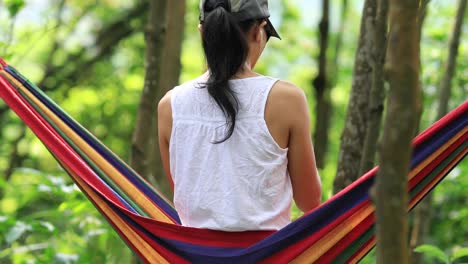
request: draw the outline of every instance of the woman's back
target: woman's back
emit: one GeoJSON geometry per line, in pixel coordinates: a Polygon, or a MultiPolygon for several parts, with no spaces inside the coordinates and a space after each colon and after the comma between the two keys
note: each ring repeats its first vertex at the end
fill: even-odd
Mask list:
{"type": "Polygon", "coordinates": [[[170,170],[175,187],[174,194],[174,203],[184,225],[195,227],[232,231],[253,230],[270,230],[279,229],[290,223],[290,209],[292,198],[291,180],[288,174],[288,150],[280,147],[270,133],[264,117],[266,103],[271,89],[277,80],[263,76],[231,80],[230,85],[236,95],[239,105],[234,132],[228,140],[218,144],[213,143],[225,138],[226,131],[226,120],[222,111],[208,93],[207,89],[201,89],[200,83],[194,81],[183,84],[172,91],[171,99],[173,123],[170,144],[170,170]]]}
{"type": "Polygon", "coordinates": [[[184,225],[195,227],[228,230],[280,229],[290,221],[289,214],[292,196],[298,208],[307,212],[320,204],[321,186],[316,167],[311,139],[309,110],[304,92],[299,88],[289,83],[258,75],[253,70],[270,37],[280,37],[269,19],[268,0],[200,0],[200,21],[199,28],[208,69],[205,75],[196,80],[179,86],[164,96],[158,106],[158,137],[161,157],[166,175],[175,192],[174,202],[184,225]]]}

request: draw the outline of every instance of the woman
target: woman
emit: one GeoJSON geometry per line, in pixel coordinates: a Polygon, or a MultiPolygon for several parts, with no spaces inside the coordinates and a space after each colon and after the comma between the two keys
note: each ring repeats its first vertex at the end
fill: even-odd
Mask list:
{"type": "Polygon", "coordinates": [[[174,190],[174,204],[184,226],[229,231],[262,230],[278,230],[290,223],[290,210],[293,197],[298,208],[305,212],[320,205],[321,185],[315,163],[313,148],[310,137],[310,119],[306,98],[302,90],[289,83],[257,74],[253,70],[270,37],[280,37],[269,20],[268,0],[200,0],[200,32],[209,71],[198,78],[178,86],[164,96],[158,107],[160,151],[165,171],[174,190]]]}

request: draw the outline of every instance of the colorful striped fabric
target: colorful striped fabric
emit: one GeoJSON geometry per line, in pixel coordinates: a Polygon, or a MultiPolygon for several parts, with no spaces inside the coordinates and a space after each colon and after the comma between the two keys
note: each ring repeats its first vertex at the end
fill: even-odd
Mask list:
{"type": "MultiPolygon", "coordinates": [[[[279,231],[257,231],[232,233],[183,227],[172,204],[140,177],[128,166],[61,109],[42,92],[13,68],[0,60],[0,96],[32,130],[46,146],[71,177],[131,248],[147,263],[356,263],[375,246],[374,225],[374,208],[368,193],[378,168],[372,170],[316,209],[310,212],[279,231]]],[[[408,187],[411,199],[407,209],[411,209],[449,173],[467,154],[467,144],[468,102],[467,101],[414,139],[414,151],[408,187]]]]}

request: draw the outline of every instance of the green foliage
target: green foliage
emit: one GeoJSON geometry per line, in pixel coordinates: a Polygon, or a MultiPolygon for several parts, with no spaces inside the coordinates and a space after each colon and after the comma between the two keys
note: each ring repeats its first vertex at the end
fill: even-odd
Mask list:
{"type": "Polygon", "coordinates": [[[449,264],[450,263],[449,258],[442,250],[437,247],[430,245],[421,245],[414,250],[415,252],[422,253],[431,258],[437,259],[442,262],[445,263],[449,264]]]}
{"type": "Polygon", "coordinates": [[[68,178],[63,177],[63,171],[56,175],[49,174],[29,169],[22,169],[16,171],[5,190],[5,197],[1,200],[0,209],[0,264],[9,259],[14,263],[29,261],[38,261],[42,263],[128,263],[131,256],[130,252],[119,250],[125,245],[90,203],[68,178]]]}
{"type": "MultiPolygon", "coordinates": [[[[437,100],[439,92],[438,86],[442,79],[444,66],[448,54],[449,36],[451,28],[453,27],[456,1],[451,4],[447,4],[442,1],[430,1],[428,17],[423,28],[421,51],[422,79],[424,94],[424,105],[421,123],[421,130],[427,127],[436,120],[438,108],[437,100]]],[[[432,214],[429,243],[437,245],[446,251],[456,245],[467,246],[468,224],[466,220],[468,216],[468,208],[466,208],[466,191],[468,187],[468,164],[461,162],[437,187],[433,193],[434,200],[432,214]]],[[[468,61],[467,57],[468,43],[462,40],[466,37],[466,29],[461,39],[454,80],[452,81],[451,98],[448,109],[452,109],[464,102],[467,97],[467,80],[468,61]]]]}
{"type": "MultiPolygon", "coordinates": [[[[58,167],[54,159],[30,131],[15,145],[22,128],[22,122],[11,112],[3,113],[4,104],[0,99],[0,263],[130,263],[131,252],[86,198],[58,167]],[[2,174],[10,167],[11,156],[17,150],[21,164],[8,179],[2,174]]],[[[107,0],[66,1],[65,10],[58,22],[58,1],[38,1],[4,0],[0,5],[0,32],[10,32],[12,21],[16,21],[11,41],[0,34],[0,56],[23,72],[35,83],[41,82],[47,73],[46,63],[72,72],[82,60],[89,59],[100,50],[94,46],[96,33],[139,1],[107,0]]],[[[74,80],[63,80],[64,76],[52,74],[43,84],[54,88],[46,93],[123,159],[128,160],[132,133],[141,90],[143,86],[145,45],[142,32],[138,31],[115,45],[109,56],[98,58],[96,62],[79,69],[74,80]]],[[[321,10],[316,1],[298,0],[271,0],[273,20],[284,40],[271,39],[256,69],[261,73],[291,81],[303,89],[308,96],[312,120],[314,124],[314,94],[311,82],[317,73],[318,35],[318,22],[321,10]]],[[[466,259],[466,248],[449,250],[455,245],[467,246],[468,228],[468,209],[466,205],[466,191],[468,187],[468,166],[462,163],[435,189],[433,218],[429,243],[439,245],[441,253],[448,252],[453,262],[466,259]]],[[[455,10],[455,1],[432,0],[422,39],[422,81],[424,89],[424,110],[421,129],[425,128],[434,121],[437,108],[437,88],[446,56],[449,36],[455,10]]],[[[361,8],[360,3],[351,1],[345,28],[336,84],[331,95],[334,106],[329,148],[326,167],[320,171],[323,185],[323,201],[331,197],[340,137],[351,85],[356,44],[359,30],[361,8]]],[[[183,46],[181,82],[195,78],[204,71],[205,66],[198,29],[198,0],[187,0],[186,29],[183,46]]],[[[451,109],[467,99],[468,67],[468,41],[462,41],[453,85],[451,109]]],[[[331,1],[331,43],[336,39],[337,7],[342,1],[331,1]]],[[[376,263],[372,252],[362,263],[376,263]]],[[[293,211],[294,219],[302,215],[296,207],[293,211]]]]}
{"type": "Polygon", "coordinates": [[[26,4],[24,0],[4,0],[4,4],[5,4],[8,10],[11,17],[15,17],[21,10],[25,5],[26,4]]]}
{"type": "Polygon", "coordinates": [[[459,248],[457,247],[452,250],[452,253],[448,254],[443,251],[439,248],[435,246],[431,245],[422,245],[417,247],[414,251],[420,253],[424,254],[431,263],[436,263],[432,261],[438,260],[438,263],[445,263],[447,264],[458,263],[458,261],[466,257],[468,257],[468,248],[459,248]]]}
{"type": "Polygon", "coordinates": [[[456,260],[457,260],[468,257],[468,247],[464,247],[466,248],[455,248],[453,253],[452,254],[451,258],[452,262],[456,260]]]}

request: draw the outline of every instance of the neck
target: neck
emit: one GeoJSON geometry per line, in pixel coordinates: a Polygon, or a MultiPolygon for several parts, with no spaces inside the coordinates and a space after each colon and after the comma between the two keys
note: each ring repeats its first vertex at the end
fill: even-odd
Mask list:
{"type": "Polygon", "coordinates": [[[244,65],[233,77],[233,79],[239,79],[251,77],[259,75],[253,71],[253,68],[251,62],[248,60],[247,60],[244,65]]]}
{"type": "MultiPolygon", "coordinates": [[[[255,60],[252,60],[251,56],[249,56],[244,64],[244,66],[231,78],[234,79],[240,79],[245,78],[258,76],[260,74],[258,74],[253,71],[253,67],[255,66],[255,60]]],[[[209,70],[203,74],[202,77],[203,79],[207,80],[209,75],[209,70]]]]}

